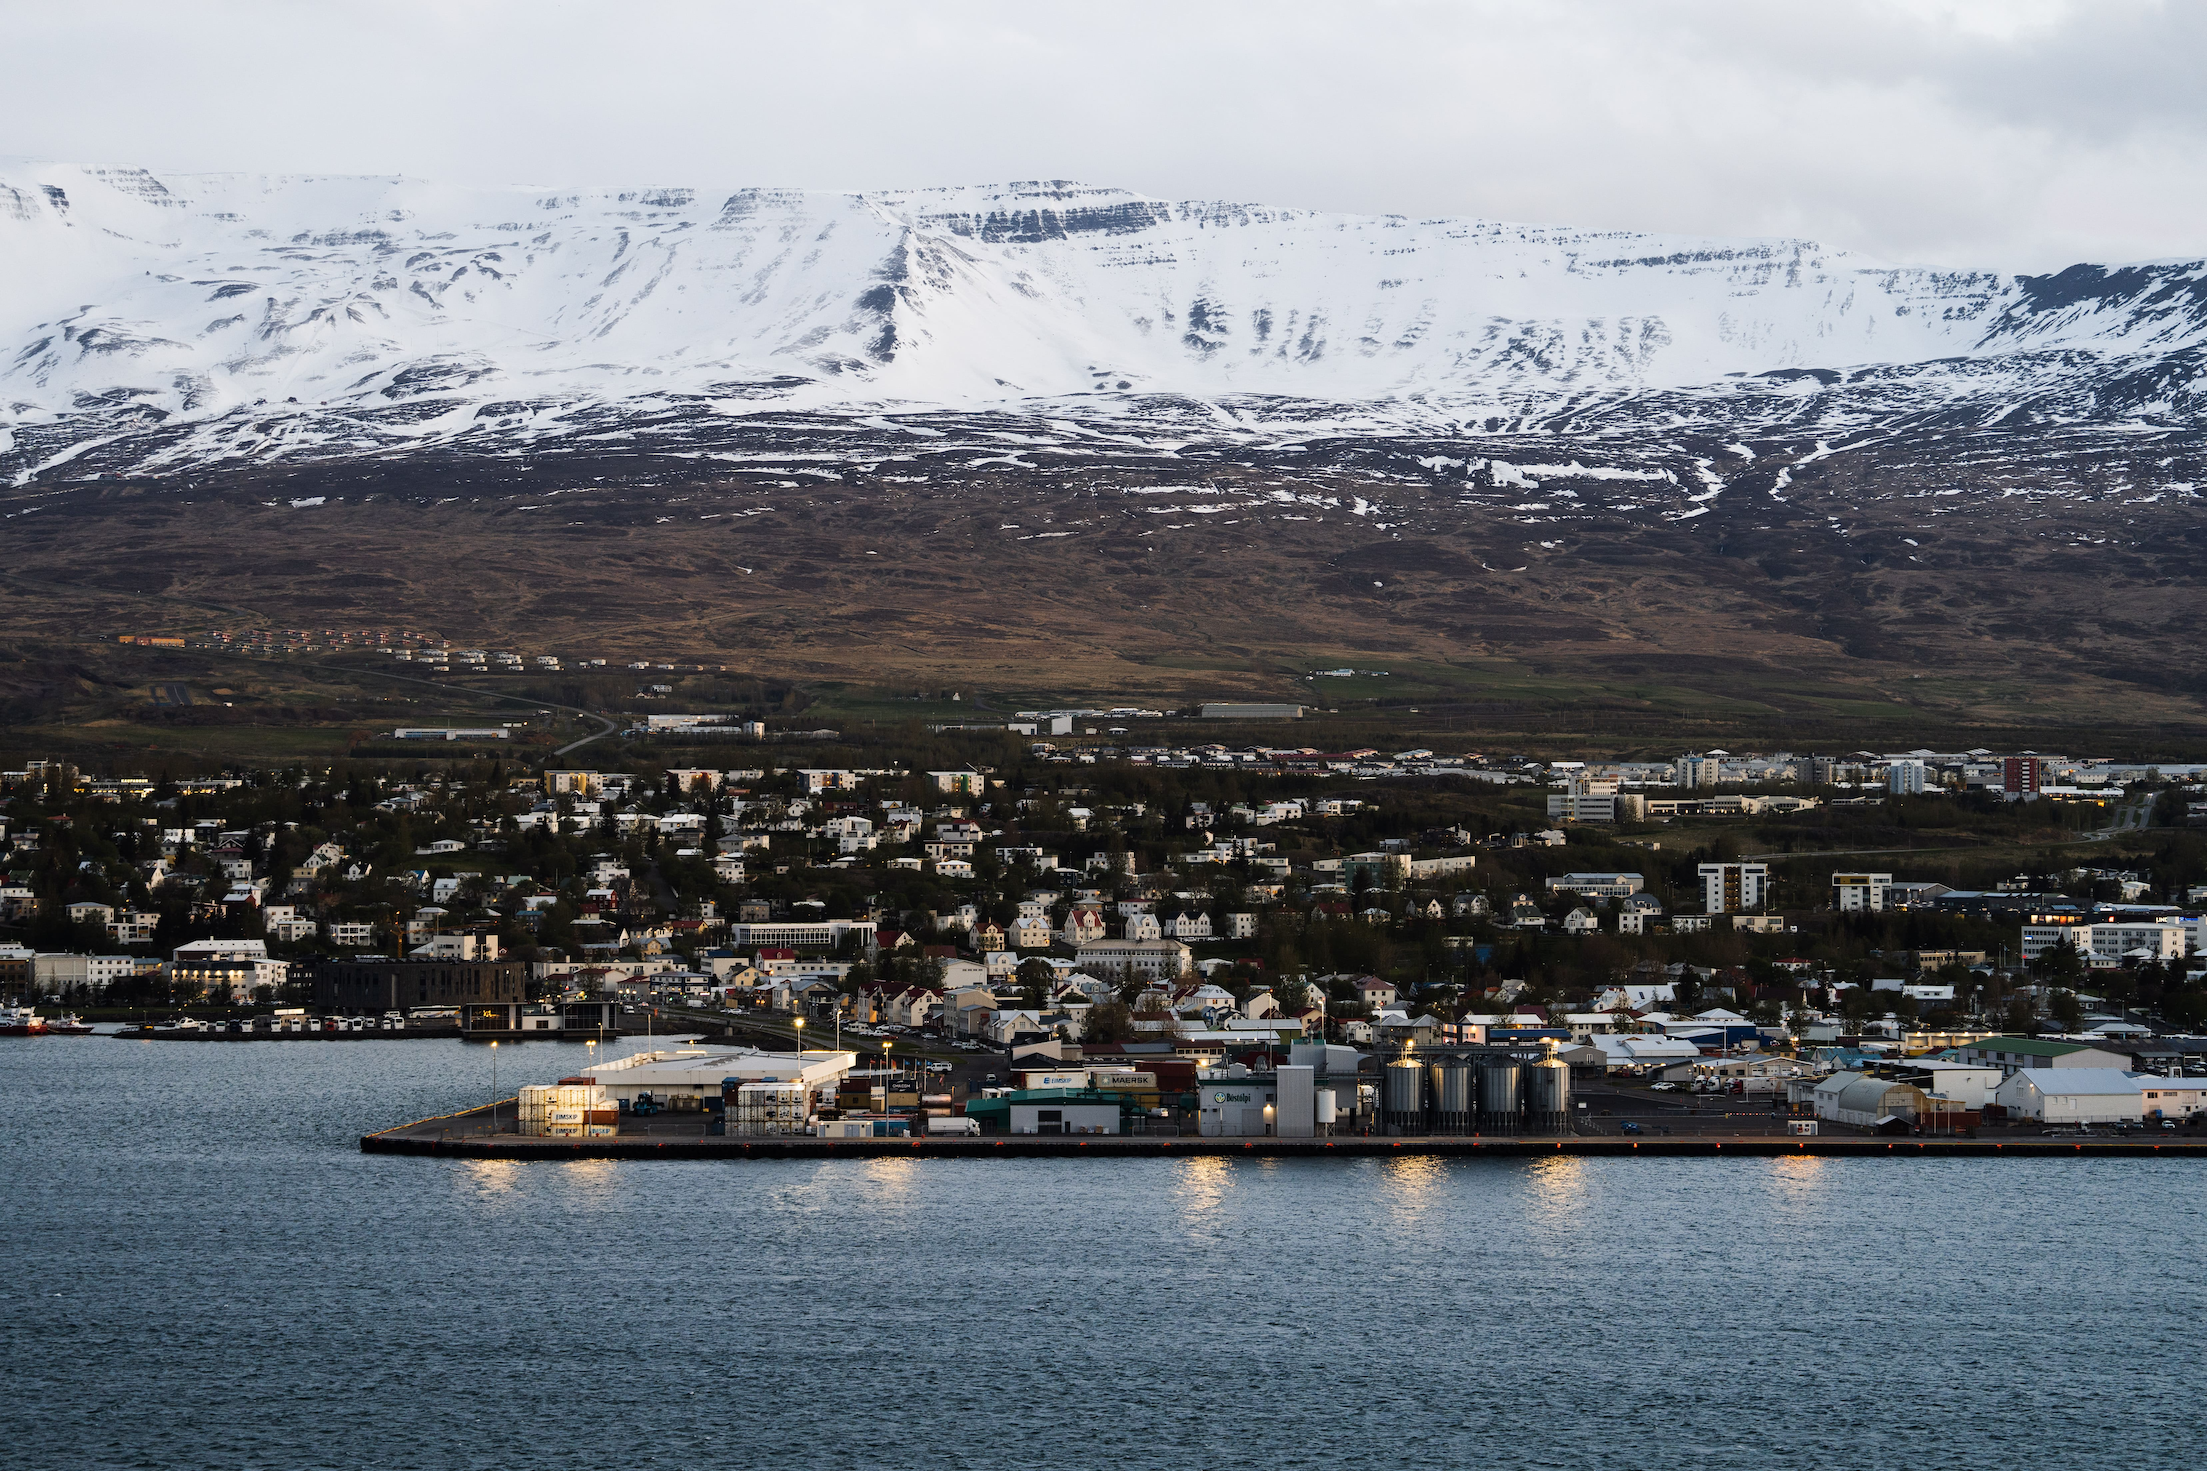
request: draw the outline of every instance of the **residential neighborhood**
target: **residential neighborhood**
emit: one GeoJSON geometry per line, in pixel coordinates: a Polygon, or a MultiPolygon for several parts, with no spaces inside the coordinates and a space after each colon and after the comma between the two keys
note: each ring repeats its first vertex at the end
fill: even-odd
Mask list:
{"type": "MultiPolygon", "coordinates": [[[[1874,762],[1695,754],[1667,763],[1530,762],[1486,756],[1085,746],[998,737],[999,762],[944,766],[885,753],[851,766],[667,764],[647,737],[599,769],[472,758],[418,767],[226,772],[183,779],[92,775],[46,760],[6,774],[0,979],[11,996],[81,1012],[326,1009],[341,997],[396,997],[463,1022],[465,1009],[615,1005],[629,1012],[809,1022],[855,1036],[908,1034],[1004,1059],[1158,1045],[1203,1067],[1268,1065],[1301,1040],[1388,1054],[1417,1047],[1559,1044],[1582,1073],[1640,1086],[1774,1091],[1933,1057],[2012,1068],[2034,1048],[2083,1047],[2098,1070],[2165,1078],[2207,1069],[2206,853],[2190,825],[2198,771],[1919,751],[1897,759],[1933,774],[1896,792],[1874,762]],[[1953,803],[1945,820],[1998,826],[2053,811],[2067,791],[2089,792],[2165,845],[2160,866],[2065,865],[1950,883],[1814,855],[1741,855],[1723,823],[1891,822],[1895,804],[1953,803]],[[1593,799],[1720,803],[1724,785],[1815,787],[1761,812],[1600,810],[1593,799]]],[[[2066,1119],[2041,1089],[1975,1106],[2066,1119]]]]}

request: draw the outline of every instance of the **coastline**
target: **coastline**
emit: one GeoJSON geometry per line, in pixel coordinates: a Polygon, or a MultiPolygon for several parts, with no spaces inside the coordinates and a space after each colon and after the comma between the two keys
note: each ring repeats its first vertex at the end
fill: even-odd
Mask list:
{"type": "Polygon", "coordinates": [[[2207,1158],[2207,1139],[2030,1138],[2000,1139],[1761,1135],[1659,1137],[1633,1140],[1609,1136],[1360,1136],[1339,1138],[1087,1136],[1015,1136],[831,1139],[806,1136],[745,1136],[545,1138],[481,1132],[483,1110],[410,1123],[363,1136],[359,1148],[366,1154],[501,1160],[522,1163],[592,1159],[721,1160],[922,1158],[931,1159],[1083,1158],[1096,1160],[1179,1157],[1312,1158],[1433,1157],[1456,1158],[1833,1158],[2207,1158]]]}

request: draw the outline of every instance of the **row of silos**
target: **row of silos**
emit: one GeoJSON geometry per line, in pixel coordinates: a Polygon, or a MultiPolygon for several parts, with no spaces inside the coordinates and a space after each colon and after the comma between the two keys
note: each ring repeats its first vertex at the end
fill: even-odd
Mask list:
{"type": "Polygon", "coordinates": [[[1569,1065],[1551,1051],[1533,1060],[1502,1051],[1467,1051],[1418,1057],[1409,1053],[1386,1064],[1384,1076],[1384,1123],[1389,1132],[1405,1134],[1558,1134],[1571,1130],[1571,1087],[1569,1065]]]}

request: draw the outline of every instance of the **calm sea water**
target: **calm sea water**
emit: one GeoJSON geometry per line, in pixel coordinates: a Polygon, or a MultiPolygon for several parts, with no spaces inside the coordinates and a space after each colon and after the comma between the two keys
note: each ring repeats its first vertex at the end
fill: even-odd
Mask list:
{"type": "MultiPolygon", "coordinates": [[[[1260,1467],[2196,1467],[2207,1463],[2200,1349],[2207,1317],[2207,1166],[2173,1161],[944,1161],[498,1164],[362,1157],[361,1132],[487,1098],[489,1054],[454,1043],[198,1044],[4,1038],[6,1302],[0,1366],[0,1464],[12,1467],[1260,1467]]],[[[501,1048],[500,1083],[548,1081],[577,1067],[579,1049],[501,1048]]]]}

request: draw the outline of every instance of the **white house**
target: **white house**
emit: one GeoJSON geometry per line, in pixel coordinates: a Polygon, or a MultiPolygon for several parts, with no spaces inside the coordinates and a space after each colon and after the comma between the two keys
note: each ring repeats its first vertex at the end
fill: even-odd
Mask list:
{"type": "Polygon", "coordinates": [[[409,957],[469,961],[495,961],[499,953],[499,944],[496,935],[469,933],[438,934],[423,944],[408,950],[409,957]]]}
{"type": "Polygon", "coordinates": [[[935,991],[918,988],[908,988],[888,1002],[887,1019],[894,1024],[917,1028],[926,1023],[941,1006],[943,997],[935,991]]]}
{"type": "Polygon", "coordinates": [[[1057,936],[1062,943],[1076,948],[1102,941],[1105,933],[1103,920],[1097,908],[1087,905],[1074,905],[1069,913],[1057,936]]]}
{"type": "Polygon", "coordinates": [[[1595,1011],[1629,1010],[1644,1011],[1657,1003],[1672,1003],[1676,1001],[1675,988],[1671,982],[1650,984],[1627,983],[1608,987],[1595,1002],[1595,1011]]]}

